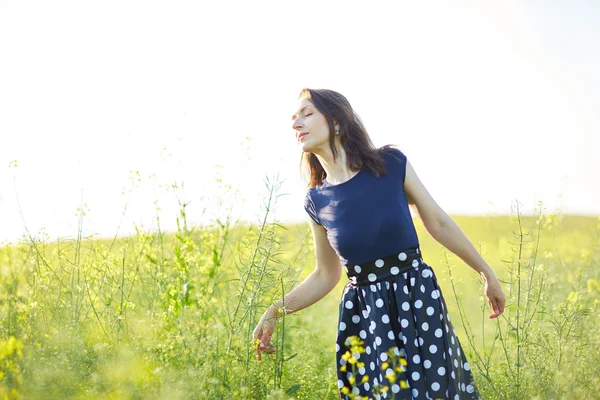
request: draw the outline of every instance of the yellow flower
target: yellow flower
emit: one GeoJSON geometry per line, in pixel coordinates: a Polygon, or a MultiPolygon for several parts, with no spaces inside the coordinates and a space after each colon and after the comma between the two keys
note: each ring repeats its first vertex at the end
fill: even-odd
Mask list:
{"type": "Polygon", "coordinates": [[[353,364],[357,363],[357,359],[353,356],[347,361],[351,364],[353,364]]]}
{"type": "Polygon", "coordinates": [[[362,381],[362,383],[368,382],[369,378],[368,375],[364,375],[366,376],[363,376],[362,381]]]}
{"type": "Polygon", "coordinates": [[[340,371],[345,372],[347,371],[347,369],[346,365],[342,365],[344,366],[340,367],[340,371]]]}
{"type": "Polygon", "coordinates": [[[383,392],[384,393],[388,391],[389,389],[389,387],[387,386],[385,386],[380,389],[382,393],[383,392]]]}
{"type": "Polygon", "coordinates": [[[350,351],[348,351],[342,355],[341,358],[347,361],[348,361],[348,360],[351,356],[351,355],[350,351]]]}
{"type": "Polygon", "coordinates": [[[404,389],[409,387],[407,381],[405,380],[401,380],[400,383],[400,387],[404,389]]]}
{"type": "Polygon", "coordinates": [[[395,380],[396,374],[393,372],[394,373],[390,373],[385,375],[386,379],[387,379],[391,382],[394,382],[395,380]]]}
{"type": "Polygon", "coordinates": [[[364,365],[364,362],[358,362],[357,365],[358,368],[364,367],[365,363],[364,365]]]}
{"type": "Polygon", "coordinates": [[[341,391],[343,394],[347,394],[349,393],[349,389],[345,386],[344,385],[341,389],[341,391]]]}
{"type": "Polygon", "coordinates": [[[389,365],[388,362],[384,362],[381,366],[382,369],[385,370],[387,369],[389,365]]]}
{"type": "Polygon", "coordinates": [[[354,385],[355,381],[355,377],[353,376],[352,375],[349,379],[349,383],[352,385],[354,385]]]}
{"type": "Polygon", "coordinates": [[[400,358],[400,364],[403,364],[401,365],[406,366],[407,364],[407,360],[404,358],[400,358]]]}

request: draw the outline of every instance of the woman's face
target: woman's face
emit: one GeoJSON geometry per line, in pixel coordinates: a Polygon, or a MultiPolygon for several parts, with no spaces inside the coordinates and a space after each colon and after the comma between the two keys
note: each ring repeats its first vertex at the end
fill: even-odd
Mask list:
{"type": "Polygon", "coordinates": [[[304,152],[311,152],[315,153],[317,149],[324,149],[328,147],[328,142],[330,133],[328,124],[324,115],[318,111],[316,107],[306,98],[301,98],[298,102],[298,108],[296,112],[292,117],[293,123],[292,127],[295,131],[295,138],[304,152]]]}

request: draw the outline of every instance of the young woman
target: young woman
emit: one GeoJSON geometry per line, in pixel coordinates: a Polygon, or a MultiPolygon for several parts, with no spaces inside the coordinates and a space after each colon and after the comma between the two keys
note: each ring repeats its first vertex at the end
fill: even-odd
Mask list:
{"type": "Polygon", "coordinates": [[[299,97],[298,110],[292,117],[297,140],[303,151],[303,161],[310,172],[310,181],[304,203],[314,240],[316,268],[301,284],[265,312],[254,331],[257,357],[261,361],[261,352],[271,353],[276,351],[269,345],[277,318],[309,306],[320,300],[338,284],[343,267],[350,281],[344,288],[339,309],[336,349],[338,384],[341,398],[386,398],[407,399],[479,399],[470,368],[452,324],[434,271],[423,259],[409,207],[420,217],[428,233],[440,243],[463,260],[485,279],[485,296],[492,311],[490,318],[498,317],[504,310],[506,299],[496,275],[455,223],[437,204],[423,185],[403,152],[389,145],[375,149],[361,121],[343,95],[330,90],[303,89],[299,97]]]}

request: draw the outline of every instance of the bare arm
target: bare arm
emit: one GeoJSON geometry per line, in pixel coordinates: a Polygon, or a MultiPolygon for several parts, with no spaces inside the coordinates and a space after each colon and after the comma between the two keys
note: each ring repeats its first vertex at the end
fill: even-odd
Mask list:
{"type": "Polygon", "coordinates": [[[445,211],[440,208],[421,182],[409,161],[407,159],[405,182],[405,191],[409,205],[422,221],[429,234],[437,241],[461,259],[482,276],[486,283],[486,294],[488,298],[488,303],[495,313],[490,315],[490,318],[496,317],[504,311],[505,297],[495,273],[481,256],[473,245],[459,227],[445,211]]]}
{"type": "Polygon", "coordinates": [[[326,229],[308,217],[314,240],[314,251],[316,262],[316,269],[296,287],[281,299],[275,302],[270,308],[274,316],[280,316],[285,304],[285,313],[289,314],[307,307],[319,301],[335,287],[341,278],[342,267],[338,255],[331,246],[326,235],[326,229]]]}

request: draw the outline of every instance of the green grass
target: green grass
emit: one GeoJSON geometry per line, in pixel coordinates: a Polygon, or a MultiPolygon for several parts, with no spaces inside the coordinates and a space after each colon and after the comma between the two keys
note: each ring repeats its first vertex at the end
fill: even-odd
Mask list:
{"type": "MultiPolygon", "coordinates": [[[[126,238],[86,240],[77,235],[78,240],[53,242],[28,236],[21,244],[0,248],[0,398],[56,399],[226,399],[233,398],[306,399],[338,399],[335,354],[338,306],[345,277],[329,295],[310,307],[283,318],[272,341],[278,352],[256,361],[250,335],[265,308],[305,278],[314,268],[312,237],[307,223],[283,226],[271,217],[276,207],[278,185],[267,183],[265,210],[257,224],[247,226],[220,220],[210,227],[189,226],[184,203],[180,202],[177,233],[141,232],[126,238]]],[[[592,399],[600,392],[599,319],[600,285],[600,218],[553,215],[536,210],[528,217],[515,208],[513,215],[500,217],[453,217],[502,280],[508,300],[506,311],[498,320],[490,320],[481,281],[471,268],[432,239],[415,219],[424,260],[435,269],[454,324],[484,399],[592,399]]]]}

